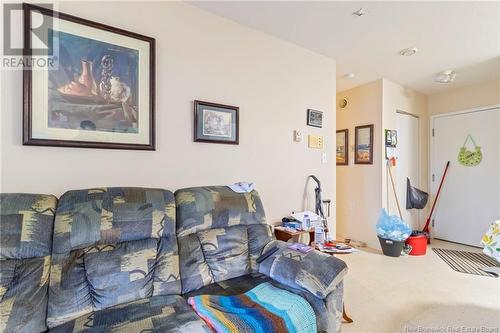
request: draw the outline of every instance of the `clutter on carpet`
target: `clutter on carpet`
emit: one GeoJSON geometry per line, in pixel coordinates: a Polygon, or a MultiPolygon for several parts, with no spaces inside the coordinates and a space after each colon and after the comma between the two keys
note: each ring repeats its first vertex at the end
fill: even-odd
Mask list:
{"type": "Polygon", "coordinates": [[[395,241],[404,241],[411,235],[412,231],[408,224],[403,221],[402,219],[395,215],[389,215],[385,209],[382,209],[376,228],[378,236],[385,239],[389,239],[395,241]]]}
{"type": "Polygon", "coordinates": [[[287,246],[289,247],[287,248],[298,251],[302,253],[307,253],[314,249],[313,247],[304,244],[298,243],[294,243],[287,246]]]}

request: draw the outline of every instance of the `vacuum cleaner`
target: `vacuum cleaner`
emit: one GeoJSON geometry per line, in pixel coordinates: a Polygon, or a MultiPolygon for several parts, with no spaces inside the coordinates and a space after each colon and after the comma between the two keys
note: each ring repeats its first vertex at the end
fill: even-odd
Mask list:
{"type": "Polygon", "coordinates": [[[317,186],[315,189],[315,213],[321,217],[323,221],[323,227],[326,228],[327,226],[327,220],[325,216],[322,204],[323,203],[322,198],[322,193],[321,184],[319,180],[316,176],[310,174],[309,178],[311,178],[316,182],[317,186]]]}

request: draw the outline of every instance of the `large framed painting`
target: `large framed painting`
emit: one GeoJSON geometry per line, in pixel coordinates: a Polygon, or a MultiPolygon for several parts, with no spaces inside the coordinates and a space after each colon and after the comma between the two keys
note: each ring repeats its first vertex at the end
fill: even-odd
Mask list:
{"type": "Polygon", "coordinates": [[[154,102],[155,98],[155,40],[152,38],[40,7],[24,4],[24,28],[25,42],[24,55],[29,59],[35,56],[32,52],[32,31],[36,30],[37,35],[45,36],[48,51],[46,57],[52,59],[52,66],[40,69],[25,68],[23,84],[24,88],[24,112],[23,145],[30,145],[130,149],[155,150],[154,102]],[[34,22],[41,13],[45,22],[52,22],[41,28],[34,22]]]}
{"type": "Polygon", "coordinates": [[[239,107],[200,101],[194,101],[194,142],[201,142],[217,143],[230,144],[239,144],[239,107]]]}
{"type": "Polygon", "coordinates": [[[355,164],[373,164],[373,138],[374,124],[370,125],[360,126],[355,127],[355,164]]]}
{"type": "Polygon", "coordinates": [[[348,165],[348,129],[345,129],[341,130],[337,130],[336,133],[336,165],[348,165]]]}

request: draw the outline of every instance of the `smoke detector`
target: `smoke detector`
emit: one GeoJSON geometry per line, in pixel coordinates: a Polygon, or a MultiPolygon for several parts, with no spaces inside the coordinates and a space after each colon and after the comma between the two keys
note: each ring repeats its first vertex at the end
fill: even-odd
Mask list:
{"type": "Polygon", "coordinates": [[[355,75],[354,73],[348,73],[344,75],[343,74],[343,78],[348,79],[352,79],[356,76],[355,75]]]}
{"type": "Polygon", "coordinates": [[[410,47],[412,48],[406,48],[400,51],[399,54],[402,56],[411,56],[417,53],[418,52],[418,48],[414,47],[410,47]]]}
{"type": "Polygon", "coordinates": [[[455,80],[456,76],[456,72],[452,70],[444,70],[436,75],[434,81],[438,83],[441,83],[446,84],[451,83],[455,80]]]}
{"type": "Polygon", "coordinates": [[[352,14],[356,16],[360,17],[366,14],[366,8],[360,7],[362,8],[360,8],[354,12],[352,14]]]}

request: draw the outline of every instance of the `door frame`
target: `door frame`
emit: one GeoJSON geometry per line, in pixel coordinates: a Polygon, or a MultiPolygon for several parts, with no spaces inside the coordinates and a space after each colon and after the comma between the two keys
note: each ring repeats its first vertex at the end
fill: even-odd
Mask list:
{"type": "MultiPolygon", "coordinates": [[[[418,126],[417,130],[418,140],[417,139],[418,147],[418,160],[420,160],[422,155],[422,150],[423,148],[421,130],[422,126],[421,121],[422,120],[420,116],[400,109],[396,109],[396,114],[402,115],[409,116],[416,119],[417,121],[418,126]]],[[[422,177],[421,173],[422,169],[421,163],[417,163],[417,170],[418,180],[417,178],[418,187],[421,188],[421,183],[422,177]]],[[[421,225],[423,219],[422,218],[422,211],[418,209],[417,216],[417,224],[419,227],[423,227],[423,225],[421,225]]],[[[406,183],[405,182],[404,187],[406,187],[406,183]]]]}
{"type": "MultiPolygon", "coordinates": [[[[438,114],[430,116],[429,121],[429,158],[428,181],[428,186],[429,190],[430,198],[434,200],[432,172],[434,165],[434,158],[435,146],[433,133],[434,125],[434,120],[438,118],[454,116],[462,114],[466,114],[470,113],[481,112],[495,109],[500,108],[500,104],[494,104],[490,105],[466,109],[438,114]]],[[[434,219],[431,219],[431,227],[434,228],[434,219]]],[[[442,175],[436,175],[435,180],[439,181],[437,177],[442,175]]]]}

